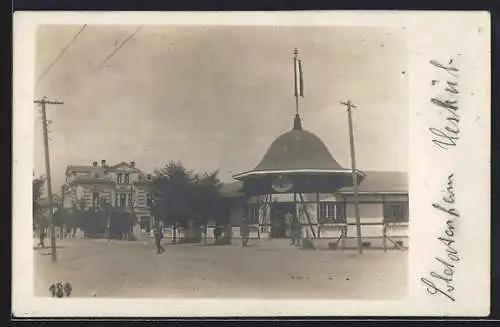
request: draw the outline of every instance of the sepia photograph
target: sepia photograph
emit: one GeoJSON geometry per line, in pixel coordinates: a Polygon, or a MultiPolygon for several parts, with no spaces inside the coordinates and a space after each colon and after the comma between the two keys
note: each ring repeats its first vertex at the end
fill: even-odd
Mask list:
{"type": "Polygon", "coordinates": [[[489,216],[487,206],[489,185],[488,106],[489,17],[478,15],[401,14],[324,12],[270,15],[241,13],[128,13],[19,15],[16,26],[14,109],[14,286],[13,298],[19,315],[170,315],[338,315],[485,314],[489,307],[489,237],[489,216]],[[478,205],[471,209],[468,193],[478,205]],[[469,282],[473,276],[482,283],[474,285],[469,282]],[[458,25],[464,38],[457,37],[458,25]],[[463,164],[467,153],[470,165],[463,164]]]}
{"type": "Polygon", "coordinates": [[[409,218],[407,170],[407,98],[405,36],[401,28],[240,26],[147,26],[39,25],[36,37],[36,102],[42,118],[35,122],[34,229],[36,296],[109,297],[233,297],[377,299],[398,299],[405,295],[407,280],[407,259],[409,218]],[[52,185],[50,202],[48,187],[49,181],[52,185]]]}

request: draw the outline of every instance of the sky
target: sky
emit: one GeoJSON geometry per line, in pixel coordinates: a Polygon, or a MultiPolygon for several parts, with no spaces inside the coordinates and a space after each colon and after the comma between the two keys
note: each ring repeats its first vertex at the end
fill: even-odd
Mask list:
{"type": "MultiPolygon", "coordinates": [[[[50,139],[50,154],[53,190],[58,190],[63,183],[67,165],[86,165],[104,159],[110,164],[134,160],[138,168],[146,172],[162,167],[171,160],[180,161],[188,168],[200,172],[219,170],[219,178],[225,182],[235,181],[230,176],[255,168],[275,138],[291,129],[295,112],[293,68],[293,49],[298,47],[303,64],[304,98],[300,98],[300,113],[304,128],[320,137],[337,161],[345,168],[350,168],[349,136],[346,109],[339,103],[350,99],[357,107],[353,112],[353,120],[357,167],[362,170],[379,170],[408,171],[408,135],[407,61],[404,31],[393,27],[382,28],[318,26],[314,27],[270,26],[144,26],[102,66],[102,61],[139,27],[130,25],[112,26],[88,25],[35,87],[36,96],[62,101],[65,105],[47,105],[50,139]]],[[[43,73],[80,30],[81,25],[47,25],[38,27],[36,51],[36,80],[43,73]]],[[[41,120],[35,121],[35,175],[44,175],[45,171],[41,120]]],[[[34,113],[39,115],[39,108],[35,107],[34,113]]]]}

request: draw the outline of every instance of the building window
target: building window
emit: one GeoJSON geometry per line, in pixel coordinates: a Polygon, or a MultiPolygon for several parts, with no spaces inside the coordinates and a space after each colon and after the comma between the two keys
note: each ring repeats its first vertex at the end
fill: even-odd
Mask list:
{"type": "Polygon", "coordinates": [[[115,207],[119,207],[119,193],[115,193],[115,207]]]}
{"type": "Polygon", "coordinates": [[[148,207],[152,206],[153,204],[153,197],[151,193],[147,193],[146,198],[146,202],[148,207]]]}
{"type": "Polygon", "coordinates": [[[129,207],[133,207],[133,199],[132,194],[129,194],[128,197],[128,205],[129,207]]]}
{"type": "Polygon", "coordinates": [[[409,207],[408,203],[400,202],[389,202],[384,204],[384,222],[393,223],[409,222],[409,207]]]}
{"type": "Polygon", "coordinates": [[[319,221],[323,223],[345,223],[346,217],[343,203],[327,202],[321,202],[319,205],[319,221]]]}
{"type": "Polygon", "coordinates": [[[126,195],[125,193],[121,193],[119,196],[119,207],[126,207],[126,195]]]}
{"type": "Polygon", "coordinates": [[[118,184],[122,184],[122,175],[123,174],[119,173],[117,175],[117,182],[118,184]]]}
{"type": "Polygon", "coordinates": [[[125,173],[124,176],[124,182],[125,184],[129,184],[130,179],[130,175],[127,173],[125,173]]]}
{"type": "Polygon", "coordinates": [[[93,207],[99,207],[100,203],[100,196],[99,192],[93,192],[92,195],[92,203],[93,207]]]}

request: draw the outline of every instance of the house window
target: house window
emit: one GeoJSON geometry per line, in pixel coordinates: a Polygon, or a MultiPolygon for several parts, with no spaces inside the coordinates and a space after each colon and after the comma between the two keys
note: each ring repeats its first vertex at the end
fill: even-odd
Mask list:
{"type": "Polygon", "coordinates": [[[123,174],[119,173],[117,175],[117,182],[118,184],[122,184],[122,175],[123,174]]]}
{"type": "Polygon", "coordinates": [[[323,222],[332,223],[343,223],[346,219],[344,207],[342,203],[328,202],[321,202],[319,205],[319,221],[325,223],[323,222]]]}
{"type": "Polygon", "coordinates": [[[99,192],[93,192],[92,195],[92,203],[93,207],[99,207],[100,203],[100,196],[99,192]]]}
{"type": "Polygon", "coordinates": [[[132,194],[129,194],[128,197],[128,205],[129,207],[133,207],[133,199],[132,194]]]}
{"type": "Polygon", "coordinates": [[[146,197],[147,205],[148,207],[152,206],[153,202],[153,197],[151,193],[147,193],[146,197]]]}
{"type": "Polygon", "coordinates": [[[121,193],[119,196],[119,207],[126,207],[126,195],[125,193],[121,193]]]}
{"type": "Polygon", "coordinates": [[[408,203],[400,202],[389,202],[384,204],[384,222],[395,223],[408,222],[409,218],[409,208],[408,203]]]}
{"type": "Polygon", "coordinates": [[[124,182],[125,184],[129,184],[130,178],[129,180],[130,175],[127,173],[125,174],[124,175],[124,182]]]}

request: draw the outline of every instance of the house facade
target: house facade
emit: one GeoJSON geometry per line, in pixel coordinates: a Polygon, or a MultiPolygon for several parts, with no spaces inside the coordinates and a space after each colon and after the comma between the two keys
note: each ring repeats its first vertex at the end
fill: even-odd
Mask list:
{"type": "Polygon", "coordinates": [[[66,168],[66,181],[63,192],[64,196],[63,203],[63,207],[71,211],[75,206],[83,206],[83,208],[99,208],[103,206],[103,202],[113,208],[120,208],[126,211],[133,213],[139,223],[141,231],[147,232],[151,229],[153,222],[149,208],[152,203],[152,195],[151,186],[152,176],[143,172],[135,166],[135,162],[123,162],[113,165],[108,165],[105,160],[101,160],[100,165],[96,160],[90,165],[71,165],[66,168]]]}

